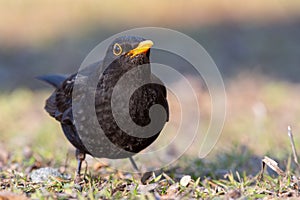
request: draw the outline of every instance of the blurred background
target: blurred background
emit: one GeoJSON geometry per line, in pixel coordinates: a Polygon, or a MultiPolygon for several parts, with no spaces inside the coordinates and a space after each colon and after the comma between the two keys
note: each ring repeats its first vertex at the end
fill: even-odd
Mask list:
{"type": "MultiPolygon", "coordinates": [[[[63,159],[71,147],[64,137],[58,123],[43,110],[45,100],[53,89],[34,79],[35,76],[43,74],[64,73],[69,74],[76,71],[85,57],[98,43],[116,33],[132,28],[147,26],[156,26],[174,29],[182,32],[196,40],[206,49],[216,63],[224,79],[227,96],[227,117],[220,140],[211,155],[240,146],[260,156],[270,153],[279,157],[291,152],[287,134],[287,126],[292,125],[297,146],[300,142],[300,65],[300,0],[254,0],[250,1],[228,0],[191,0],[187,1],[181,0],[124,1],[118,0],[113,1],[35,0],[12,0],[8,1],[0,0],[0,146],[15,152],[23,152],[26,145],[48,159],[63,159]]],[[[201,105],[202,123],[208,123],[210,118],[210,96],[206,89],[199,88],[198,98],[201,105]]]]}

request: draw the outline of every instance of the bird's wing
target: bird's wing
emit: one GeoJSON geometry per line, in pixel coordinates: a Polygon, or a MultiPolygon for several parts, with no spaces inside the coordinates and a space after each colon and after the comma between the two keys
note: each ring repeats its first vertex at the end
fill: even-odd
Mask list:
{"type": "Polygon", "coordinates": [[[77,76],[77,73],[76,73],[67,78],[55,92],[55,101],[54,105],[56,106],[56,114],[55,118],[62,123],[67,120],[64,119],[68,118],[72,119],[73,117],[69,115],[72,114],[72,93],[76,76],[77,76]]]}
{"type": "Polygon", "coordinates": [[[153,74],[152,74],[151,78],[154,83],[159,83],[159,86],[155,86],[156,90],[162,94],[163,98],[160,100],[162,101],[167,113],[167,121],[169,121],[169,106],[167,100],[167,90],[163,83],[158,77],[153,74]]]}
{"type": "Polygon", "coordinates": [[[90,65],[82,70],[78,73],[72,74],[71,76],[57,75],[49,75],[37,77],[38,79],[46,82],[57,88],[52,94],[46,101],[45,110],[53,117],[57,120],[64,124],[73,124],[72,107],[72,94],[76,77],[79,74],[86,77],[96,74],[100,65],[101,68],[102,61],[100,61],[90,65]]]}
{"type": "Polygon", "coordinates": [[[49,113],[49,115],[55,118],[56,112],[57,111],[56,102],[55,97],[56,99],[56,95],[57,94],[53,93],[52,94],[46,101],[45,108],[44,106],[45,110],[49,113]]]}

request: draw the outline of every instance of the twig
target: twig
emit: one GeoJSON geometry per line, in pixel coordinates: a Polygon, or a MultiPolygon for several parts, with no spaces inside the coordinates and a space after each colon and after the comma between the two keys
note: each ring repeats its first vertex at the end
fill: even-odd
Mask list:
{"type": "Polygon", "coordinates": [[[262,160],[263,165],[262,170],[266,169],[265,168],[265,164],[266,165],[269,167],[279,175],[285,177],[286,175],[286,174],[283,170],[278,167],[278,163],[272,159],[266,156],[262,160]]]}
{"type": "Polygon", "coordinates": [[[290,141],[292,148],[293,153],[294,161],[297,165],[299,168],[298,158],[296,150],[293,136],[291,126],[288,126],[288,135],[290,139],[290,141]]]}

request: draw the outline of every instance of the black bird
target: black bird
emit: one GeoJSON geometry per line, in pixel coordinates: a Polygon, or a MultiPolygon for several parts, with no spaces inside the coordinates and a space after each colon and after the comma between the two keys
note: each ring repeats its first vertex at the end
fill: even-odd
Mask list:
{"type": "MultiPolygon", "coordinates": [[[[167,92],[165,87],[161,81],[151,73],[149,57],[153,42],[140,37],[130,36],[124,36],[116,38],[108,48],[104,59],[71,76],[52,75],[41,76],[37,78],[54,86],[56,90],[52,94],[46,101],[45,110],[53,117],[60,122],[64,133],[67,138],[76,149],[76,156],[78,163],[75,181],[80,179],[81,164],[87,154],[98,157],[110,158],[114,159],[123,158],[129,158],[136,169],[136,166],[132,159],[133,155],[139,152],[147,147],[156,140],[165,123],[169,120],[169,109],[167,99],[167,92]],[[132,121],[138,126],[145,127],[151,123],[156,123],[158,126],[155,133],[150,133],[142,132],[135,135],[131,135],[119,127],[114,117],[112,105],[112,101],[113,91],[119,80],[130,70],[134,70],[134,74],[129,74],[126,81],[129,85],[134,86],[142,80],[147,83],[135,90],[129,100],[129,115],[132,121]],[[97,121],[104,133],[105,137],[99,135],[93,125],[84,126],[84,130],[87,138],[93,135],[91,141],[88,145],[84,141],[85,135],[78,134],[79,129],[76,125],[75,115],[74,110],[75,98],[83,98],[86,96],[80,92],[73,92],[76,79],[83,76],[88,78],[88,82],[97,82],[94,95],[94,107],[97,121]],[[157,116],[151,116],[150,109],[155,104],[160,104],[166,112],[157,116]],[[97,146],[96,150],[92,148],[97,146]]],[[[120,108],[125,107],[122,97],[128,93],[125,89],[116,96],[121,98],[113,104],[120,108]]],[[[89,124],[89,116],[85,116],[82,120],[86,120],[89,124]]]]}

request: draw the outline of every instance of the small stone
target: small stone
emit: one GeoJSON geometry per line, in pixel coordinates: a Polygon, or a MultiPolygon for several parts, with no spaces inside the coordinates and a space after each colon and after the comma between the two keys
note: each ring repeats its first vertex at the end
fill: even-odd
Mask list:
{"type": "Polygon", "coordinates": [[[191,180],[191,176],[187,175],[186,175],[182,177],[180,181],[180,185],[184,187],[186,187],[189,183],[191,180]]]}
{"type": "Polygon", "coordinates": [[[30,177],[32,181],[33,182],[38,183],[47,181],[51,180],[51,177],[55,177],[65,179],[66,177],[62,174],[60,173],[58,169],[47,167],[43,168],[42,168],[35,170],[34,170],[30,173],[30,177]]]}

